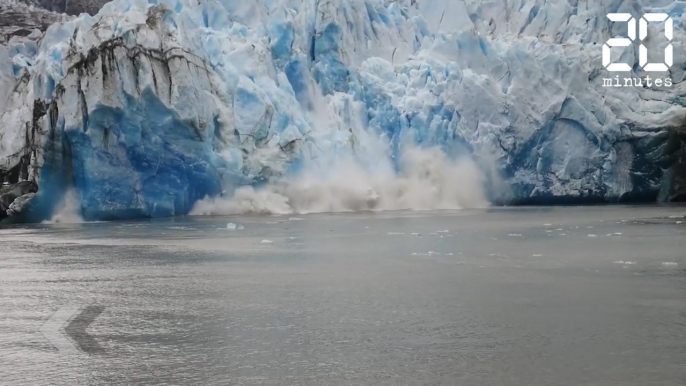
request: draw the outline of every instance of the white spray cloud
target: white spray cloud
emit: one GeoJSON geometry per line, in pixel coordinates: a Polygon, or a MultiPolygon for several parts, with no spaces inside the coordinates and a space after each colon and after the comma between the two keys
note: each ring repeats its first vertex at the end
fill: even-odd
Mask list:
{"type": "Polygon", "coordinates": [[[73,189],[69,189],[65,194],[62,200],[56,208],[55,213],[51,219],[43,222],[45,224],[74,224],[83,223],[84,221],[80,213],[80,199],[78,193],[73,189]]]}
{"type": "Polygon", "coordinates": [[[245,187],[238,188],[232,198],[208,198],[197,203],[191,215],[226,215],[251,213],[266,214],[295,214],[356,211],[460,209],[465,208],[486,207],[488,203],[485,197],[483,177],[478,167],[468,158],[452,161],[438,148],[406,147],[401,155],[399,172],[395,172],[389,167],[374,165],[373,171],[351,157],[345,157],[326,167],[314,166],[307,168],[297,177],[276,180],[261,188],[245,187]]]}

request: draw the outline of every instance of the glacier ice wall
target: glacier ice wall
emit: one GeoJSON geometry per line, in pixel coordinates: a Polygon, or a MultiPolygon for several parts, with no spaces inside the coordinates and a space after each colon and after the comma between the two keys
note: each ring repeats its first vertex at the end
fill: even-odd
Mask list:
{"type": "MultiPolygon", "coordinates": [[[[684,66],[684,3],[655,0],[491,0],[261,0],[257,1],[117,0],[105,5],[95,17],[86,14],[54,24],[43,33],[12,37],[0,47],[0,172],[6,182],[33,181],[40,187],[27,212],[31,218],[46,217],[68,189],[76,189],[85,218],[102,219],[186,214],[204,197],[233,196],[235,189],[246,186],[254,188],[297,176],[314,165],[326,170],[334,159],[352,159],[368,173],[391,169],[402,174],[402,158],[407,148],[439,149],[449,160],[469,160],[480,169],[481,177],[463,183],[476,185],[483,179],[487,198],[494,203],[550,203],[677,199],[684,195],[684,66]],[[601,66],[601,45],[611,37],[624,36],[626,27],[605,18],[608,12],[628,12],[638,15],[647,12],[667,12],[674,20],[675,64],[670,70],[673,87],[603,87],[603,78],[610,76],[601,66]]],[[[637,47],[629,46],[619,53],[622,61],[638,63],[637,47]]],[[[646,41],[651,51],[661,51],[668,42],[657,38],[646,41]]],[[[636,64],[630,76],[646,76],[636,64]]]]}

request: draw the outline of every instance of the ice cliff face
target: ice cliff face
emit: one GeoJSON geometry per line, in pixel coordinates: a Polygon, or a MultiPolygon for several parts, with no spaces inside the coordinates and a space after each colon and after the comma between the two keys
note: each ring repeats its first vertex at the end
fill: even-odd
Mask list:
{"type": "MultiPolygon", "coordinates": [[[[484,184],[487,198],[494,203],[545,203],[681,199],[686,191],[683,81],[686,62],[683,3],[657,0],[516,0],[481,1],[477,0],[273,0],[169,1],[114,0],[93,16],[66,17],[45,31],[10,37],[0,50],[0,174],[6,182],[33,181],[39,188],[14,193],[25,215],[32,220],[47,216],[68,189],[76,190],[85,218],[100,219],[186,214],[205,196],[231,196],[238,186],[260,186],[282,178],[294,178],[314,164],[325,167],[338,158],[352,159],[373,174],[378,167],[402,174],[405,147],[439,148],[448,159],[469,158],[479,169],[484,184]],[[611,37],[626,36],[626,26],[606,19],[608,12],[628,12],[639,16],[647,11],[668,13],[674,20],[674,64],[668,74],[673,87],[603,87],[603,79],[612,76],[601,67],[601,45],[611,37]]],[[[667,43],[651,28],[652,38],[645,42],[651,52],[661,52],[667,43]]],[[[621,52],[622,62],[638,63],[638,48],[630,45],[621,52]]],[[[631,77],[645,77],[637,64],[631,77]]]]}
{"type": "Polygon", "coordinates": [[[44,9],[18,2],[11,2],[4,0],[0,5],[0,44],[7,44],[13,36],[22,37],[27,37],[32,40],[37,40],[48,27],[54,23],[65,21],[69,18],[65,15],[50,12],[44,9]]]}

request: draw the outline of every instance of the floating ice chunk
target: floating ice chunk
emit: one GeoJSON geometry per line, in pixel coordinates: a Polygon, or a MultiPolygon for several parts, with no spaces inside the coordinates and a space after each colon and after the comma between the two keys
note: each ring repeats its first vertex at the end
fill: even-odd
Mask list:
{"type": "Polygon", "coordinates": [[[421,236],[421,234],[419,233],[413,233],[410,235],[415,236],[421,236]]]}
{"type": "Polygon", "coordinates": [[[441,254],[442,253],[431,251],[430,251],[426,253],[412,253],[413,256],[440,256],[441,254]]]}
{"type": "Polygon", "coordinates": [[[627,261],[614,261],[615,264],[628,265],[635,265],[636,263],[637,262],[627,261]]]}
{"type": "Polygon", "coordinates": [[[508,237],[522,237],[522,234],[509,234],[508,237]]]}
{"type": "Polygon", "coordinates": [[[448,233],[451,231],[447,230],[441,230],[437,231],[437,233],[448,233]]]}
{"type": "Polygon", "coordinates": [[[304,220],[304,218],[292,217],[288,219],[290,220],[288,221],[300,221],[304,220]]]}
{"type": "Polygon", "coordinates": [[[235,230],[237,229],[237,225],[234,223],[228,223],[226,227],[226,229],[231,230],[235,230]]]}
{"type": "Polygon", "coordinates": [[[678,263],[674,262],[663,262],[662,265],[664,266],[668,266],[673,267],[678,266],[678,263]]]}
{"type": "Polygon", "coordinates": [[[261,244],[272,244],[273,242],[272,240],[264,239],[261,242],[261,244]]]}
{"type": "Polygon", "coordinates": [[[533,254],[533,257],[541,257],[544,255],[540,254],[533,254]]]}
{"type": "Polygon", "coordinates": [[[405,233],[403,232],[389,232],[386,234],[391,235],[405,235],[405,233]]]}
{"type": "Polygon", "coordinates": [[[593,234],[588,234],[589,239],[590,238],[594,238],[598,236],[594,234],[593,234]]]}

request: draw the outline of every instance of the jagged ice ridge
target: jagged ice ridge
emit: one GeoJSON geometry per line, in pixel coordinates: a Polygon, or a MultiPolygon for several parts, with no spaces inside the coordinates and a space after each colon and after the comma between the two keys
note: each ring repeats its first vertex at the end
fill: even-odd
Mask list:
{"type": "MultiPolygon", "coordinates": [[[[551,203],[680,199],[686,193],[684,139],[684,2],[652,0],[491,0],[273,0],[169,1],[117,0],[105,5],[96,16],[66,17],[44,31],[10,37],[0,49],[0,174],[14,193],[0,201],[0,210],[32,220],[45,219],[69,188],[77,191],[82,213],[88,220],[186,214],[204,197],[230,196],[241,186],[259,187],[282,178],[291,178],[314,165],[326,167],[337,158],[350,158],[366,169],[402,169],[401,157],[406,147],[439,147],[448,159],[468,159],[478,167],[482,181],[488,200],[494,203],[551,203]],[[626,35],[626,26],[606,19],[608,12],[664,12],[674,19],[674,65],[669,72],[673,88],[604,88],[600,46],[609,38],[626,35]]],[[[632,45],[621,52],[620,61],[638,63],[638,49],[632,45]]],[[[668,41],[656,37],[646,42],[651,52],[661,52],[668,41]]],[[[636,64],[631,77],[646,76],[636,64]]],[[[17,4],[2,0],[6,8],[17,4]]],[[[651,25],[653,37],[659,27],[651,25]]]]}

